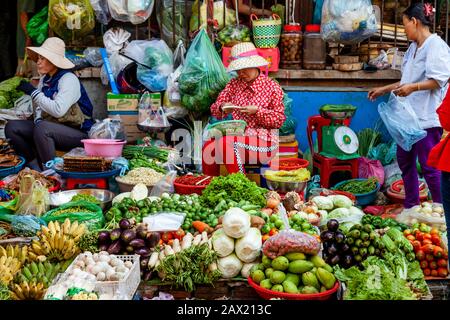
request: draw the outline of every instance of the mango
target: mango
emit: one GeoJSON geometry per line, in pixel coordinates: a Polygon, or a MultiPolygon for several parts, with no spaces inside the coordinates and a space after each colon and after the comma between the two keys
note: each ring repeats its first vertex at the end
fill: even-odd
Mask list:
{"type": "Polygon", "coordinates": [[[333,268],[328,264],[327,264],[323,267],[321,268],[323,268],[327,271],[331,273],[333,272],[333,268]]]}
{"type": "Polygon", "coordinates": [[[270,277],[274,270],[273,268],[268,268],[265,270],[265,274],[266,278],[270,278],[270,277]]]}
{"type": "Polygon", "coordinates": [[[334,287],[336,280],[335,276],[330,272],[329,272],[323,268],[318,268],[317,272],[316,274],[319,281],[325,286],[328,290],[334,287]]]}
{"type": "Polygon", "coordinates": [[[271,279],[265,279],[261,281],[260,284],[261,287],[266,289],[270,289],[272,288],[272,284],[270,280],[271,279]]]}
{"type": "Polygon", "coordinates": [[[274,270],[270,277],[272,284],[280,284],[285,280],[286,276],[284,272],[276,270],[275,272],[274,270]]]}
{"type": "Polygon", "coordinates": [[[326,263],[320,256],[316,255],[312,256],[309,260],[314,264],[314,266],[318,268],[319,267],[323,267],[327,264],[326,263]]]}
{"type": "Polygon", "coordinates": [[[300,283],[300,276],[296,274],[291,273],[287,273],[286,276],[285,281],[290,281],[298,287],[300,283]]]}
{"type": "Polygon", "coordinates": [[[276,258],[271,262],[272,269],[283,271],[287,269],[288,269],[289,264],[289,260],[285,257],[284,256],[280,256],[276,258]]]}
{"type": "Polygon", "coordinates": [[[259,270],[255,270],[251,275],[253,281],[259,284],[261,281],[265,279],[265,275],[263,271],[259,270]]]}
{"type": "Polygon", "coordinates": [[[290,281],[285,280],[282,284],[283,286],[284,292],[293,294],[297,294],[298,292],[297,286],[293,283],[290,281]]]}
{"type": "Polygon", "coordinates": [[[318,290],[320,289],[320,285],[318,280],[316,276],[311,272],[306,272],[302,274],[302,282],[305,286],[309,286],[314,287],[318,290]]]}
{"type": "Polygon", "coordinates": [[[270,289],[273,291],[280,292],[284,292],[284,289],[282,285],[281,284],[277,284],[275,285],[270,289]]]}
{"type": "Polygon", "coordinates": [[[314,267],[314,264],[312,262],[304,260],[295,260],[289,263],[288,271],[291,273],[300,274],[309,271],[314,267]]]}
{"type": "Polygon", "coordinates": [[[267,268],[271,267],[272,260],[268,257],[264,255],[262,258],[262,264],[263,264],[265,268],[267,268]]]}
{"type": "Polygon", "coordinates": [[[285,255],[285,256],[289,261],[300,260],[306,260],[306,255],[303,253],[296,252],[292,252],[285,255]]]}
{"type": "Polygon", "coordinates": [[[301,292],[303,294],[312,294],[319,293],[319,291],[314,287],[309,286],[305,286],[305,288],[304,286],[301,292]]]}

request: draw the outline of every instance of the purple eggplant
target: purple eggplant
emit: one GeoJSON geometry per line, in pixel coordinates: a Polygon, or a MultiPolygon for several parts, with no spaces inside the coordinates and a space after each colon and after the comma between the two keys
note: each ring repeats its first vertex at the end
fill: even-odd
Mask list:
{"type": "Polygon", "coordinates": [[[133,253],[135,249],[133,247],[129,245],[127,246],[125,247],[127,248],[125,248],[128,253],[133,253]]]}
{"type": "Polygon", "coordinates": [[[119,253],[122,249],[121,241],[120,240],[116,240],[108,247],[107,252],[110,254],[119,254],[119,253]]]}
{"type": "Polygon", "coordinates": [[[99,245],[99,250],[102,251],[108,251],[108,250],[110,246],[109,244],[103,244],[99,245]]]}
{"type": "Polygon", "coordinates": [[[119,226],[122,230],[126,230],[132,228],[132,226],[129,220],[124,218],[120,220],[119,225],[119,226]]]}
{"type": "Polygon", "coordinates": [[[111,240],[110,236],[110,232],[108,231],[102,231],[98,233],[98,243],[101,244],[109,244],[111,240]]]}
{"type": "Polygon", "coordinates": [[[145,241],[141,239],[135,239],[131,241],[130,241],[129,245],[136,249],[138,248],[145,247],[145,241]]]}
{"type": "Polygon", "coordinates": [[[146,242],[149,248],[153,248],[159,243],[160,239],[160,233],[156,232],[150,232],[152,233],[147,233],[146,240],[146,242]]]}
{"type": "Polygon", "coordinates": [[[121,235],[122,231],[120,228],[115,228],[117,229],[112,230],[110,234],[110,237],[111,241],[115,241],[119,239],[121,235]]]}
{"type": "Polygon", "coordinates": [[[148,265],[149,259],[150,258],[141,258],[140,265],[142,269],[146,269],[148,265]]]}
{"type": "Polygon", "coordinates": [[[327,223],[327,229],[330,231],[337,231],[339,227],[339,222],[335,219],[330,219],[327,223]]]}
{"type": "Polygon", "coordinates": [[[136,230],[137,238],[145,240],[148,232],[146,226],[142,224],[141,224],[137,226],[136,230]]]}
{"type": "Polygon", "coordinates": [[[142,248],[136,249],[134,252],[142,257],[147,257],[151,255],[151,251],[147,248],[143,247],[142,248]]]}
{"type": "Polygon", "coordinates": [[[121,235],[121,240],[128,244],[129,243],[136,238],[136,232],[134,230],[130,229],[123,231],[121,235]]]}

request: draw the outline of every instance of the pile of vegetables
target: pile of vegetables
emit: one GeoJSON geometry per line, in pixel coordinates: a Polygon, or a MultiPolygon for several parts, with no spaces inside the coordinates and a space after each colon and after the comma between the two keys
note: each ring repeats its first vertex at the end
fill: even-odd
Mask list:
{"type": "Polygon", "coordinates": [[[361,224],[366,225],[364,224],[369,224],[373,226],[376,229],[383,229],[388,227],[391,228],[395,228],[401,231],[405,230],[409,227],[408,226],[402,223],[400,223],[394,219],[390,218],[383,218],[379,216],[375,216],[370,214],[366,214],[362,217],[361,222],[361,224]]]}
{"type": "Polygon", "coordinates": [[[116,203],[106,212],[105,217],[106,224],[104,229],[113,229],[117,227],[119,222],[122,218],[130,219],[134,219],[138,223],[142,222],[143,217],[147,216],[145,209],[151,201],[149,200],[141,200],[137,201],[129,197],[125,197],[124,199],[116,203]]]}
{"type": "Polygon", "coordinates": [[[14,77],[0,82],[0,109],[8,109],[13,107],[14,106],[14,102],[18,99],[23,95],[23,92],[21,91],[16,90],[16,89],[20,83],[23,79],[24,78],[18,77],[14,77]]]}
{"type": "Polygon", "coordinates": [[[223,200],[231,200],[237,202],[244,200],[249,201],[251,204],[258,205],[262,208],[266,205],[265,195],[267,190],[258,186],[255,182],[251,181],[242,173],[237,173],[224,176],[214,177],[208,186],[203,191],[200,200],[202,205],[208,207],[213,208],[219,204],[223,200]]]}
{"type": "Polygon", "coordinates": [[[225,46],[232,46],[240,42],[251,42],[251,31],[247,26],[243,25],[226,25],[218,34],[218,40],[225,46]]]}
{"type": "MultiPolygon", "coordinates": [[[[300,214],[297,213],[289,217],[289,225],[292,230],[304,232],[312,235],[316,235],[318,229],[315,229],[313,225],[309,223],[307,219],[303,218],[300,214]]],[[[285,228],[282,218],[276,214],[272,214],[266,224],[262,227],[261,231],[263,235],[263,241],[267,240],[268,237],[277,234],[280,230],[284,230],[285,228]]]]}
{"type": "Polygon", "coordinates": [[[146,168],[150,168],[161,174],[166,174],[166,170],[159,165],[155,160],[152,160],[147,157],[143,153],[139,152],[140,153],[135,153],[133,158],[129,161],[129,166],[130,170],[134,170],[133,169],[145,167],[146,168]]]}
{"type": "Polygon", "coordinates": [[[116,179],[117,181],[122,183],[136,185],[141,183],[147,186],[155,186],[165,175],[151,168],[143,167],[139,167],[129,171],[125,176],[118,176],[116,179]]]}
{"type": "Polygon", "coordinates": [[[359,266],[367,257],[372,256],[380,256],[384,253],[385,245],[384,241],[381,240],[379,234],[375,232],[372,226],[368,224],[365,225],[357,224],[350,228],[349,233],[346,233],[346,244],[350,247],[350,251],[353,256],[353,260],[350,264],[350,266],[354,264],[359,266]]]}
{"type": "Polygon", "coordinates": [[[419,223],[425,223],[429,226],[436,228],[442,231],[446,231],[446,227],[443,208],[441,204],[428,202],[423,202],[420,206],[405,210],[400,214],[396,218],[398,221],[410,226],[419,223]]]}
{"type": "Polygon", "coordinates": [[[199,175],[187,174],[189,175],[180,176],[175,179],[174,183],[193,186],[205,186],[209,184],[212,178],[211,176],[199,175]]]}
{"type": "Polygon", "coordinates": [[[133,159],[136,155],[143,154],[147,157],[155,159],[164,162],[168,162],[170,150],[160,148],[156,146],[149,146],[129,145],[125,145],[123,149],[122,156],[129,160],[133,159]]]}
{"type": "Polygon", "coordinates": [[[347,238],[339,229],[339,221],[332,219],[327,222],[327,230],[325,230],[319,235],[323,243],[323,247],[322,256],[328,264],[333,265],[331,266],[338,265],[345,268],[351,267],[354,263],[354,259],[351,250],[350,246],[346,242],[347,238]]]}
{"type": "Polygon", "coordinates": [[[377,189],[378,184],[378,180],[374,177],[370,177],[370,178],[362,180],[351,180],[335,188],[337,190],[348,192],[354,194],[364,194],[369,193],[377,189]]]}
{"type": "Polygon", "coordinates": [[[298,168],[300,169],[286,171],[288,170],[278,170],[280,171],[269,170],[265,171],[265,178],[272,181],[279,182],[300,182],[307,181],[310,179],[311,175],[308,169],[304,168],[298,168]]]}

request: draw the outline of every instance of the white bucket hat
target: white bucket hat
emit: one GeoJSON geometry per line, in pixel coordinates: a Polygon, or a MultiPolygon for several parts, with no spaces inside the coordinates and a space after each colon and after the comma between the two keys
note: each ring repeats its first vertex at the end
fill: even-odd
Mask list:
{"type": "Polygon", "coordinates": [[[71,69],[75,67],[75,66],[70,60],[65,57],[65,45],[64,41],[59,38],[55,37],[51,37],[46,39],[44,43],[39,47],[27,47],[27,53],[30,59],[37,62],[38,58],[38,54],[44,57],[57,67],[61,69],[71,69]]]}
{"type": "Polygon", "coordinates": [[[244,42],[236,44],[232,47],[231,54],[231,58],[232,60],[227,69],[227,72],[239,70],[249,68],[256,68],[266,66],[268,66],[269,62],[259,55],[256,48],[252,42],[244,42]]]}

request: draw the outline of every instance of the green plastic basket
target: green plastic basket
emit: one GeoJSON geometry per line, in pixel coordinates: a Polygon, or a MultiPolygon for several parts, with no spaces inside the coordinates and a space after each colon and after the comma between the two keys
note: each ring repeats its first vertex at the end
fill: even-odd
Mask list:
{"type": "Polygon", "coordinates": [[[279,16],[275,14],[272,15],[272,18],[268,19],[258,19],[257,15],[252,14],[250,17],[252,21],[253,35],[254,42],[256,47],[261,48],[274,48],[278,45],[280,38],[282,26],[282,22],[279,16]]]}

